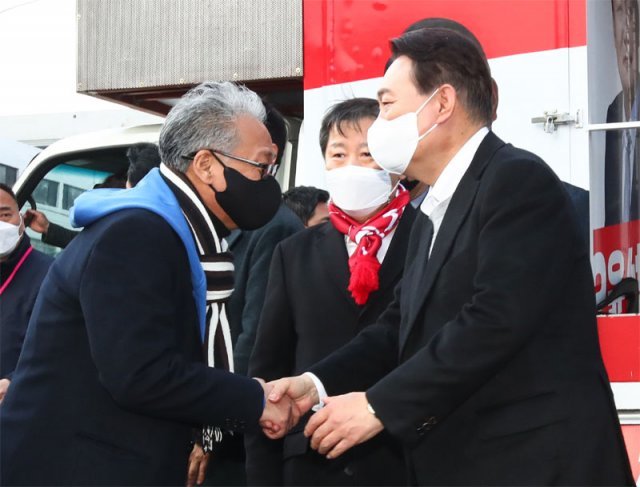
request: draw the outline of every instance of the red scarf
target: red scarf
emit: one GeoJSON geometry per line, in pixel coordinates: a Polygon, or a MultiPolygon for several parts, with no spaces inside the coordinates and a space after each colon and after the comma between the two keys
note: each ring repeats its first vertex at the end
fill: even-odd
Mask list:
{"type": "Polygon", "coordinates": [[[363,223],[359,223],[331,202],[329,202],[330,221],[337,230],[348,237],[351,241],[357,244],[356,250],[348,260],[351,274],[348,288],[357,304],[362,306],[366,303],[371,292],[379,288],[379,275],[380,263],[376,256],[382,244],[382,239],[396,228],[407,204],[410,200],[409,192],[399,184],[395,197],[382,209],[363,223]]]}

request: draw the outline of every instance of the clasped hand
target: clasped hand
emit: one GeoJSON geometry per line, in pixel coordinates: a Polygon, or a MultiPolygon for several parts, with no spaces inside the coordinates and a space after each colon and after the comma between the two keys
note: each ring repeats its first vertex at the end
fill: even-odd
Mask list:
{"type": "MultiPolygon", "coordinates": [[[[354,446],[364,442],[379,434],[385,428],[380,420],[368,410],[365,392],[355,392],[339,396],[326,398],[324,402],[325,406],[311,417],[304,430],[304,434],[311,439],[311,447],[331,459],[336,458],[354,446]]],[[[301,416],[319,402],[318,394],[314,384],[310,377],[304,375],[271,382],[265,386],[272,388],[267,396],[267,403],[271,405],[280,405],[280,410],[285,409],[285,404],[294,413],[288,417],[286,424],[282,422],[276,423],[265,420],[261,425],[266,436],[273,439],[281,438],[297,423],[301,416]]]]}

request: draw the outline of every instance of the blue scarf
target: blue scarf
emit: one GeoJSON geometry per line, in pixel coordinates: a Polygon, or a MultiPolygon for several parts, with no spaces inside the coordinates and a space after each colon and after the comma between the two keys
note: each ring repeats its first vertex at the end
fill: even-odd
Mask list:
{"type": "Polygon", "coordinates": [[[163,179],[158,169],[154,168],[133,188],[128,190],[112,189],[97,189],[83,193],[76,200],[70,211],[70,219],[73,227],[84,227],[108,215],[121,210],[137,208],[150,211],[162,217],[173,229],[181,239],[186,249],[190,266],[193,289],[192,293],[196,304],[201,338],[204,344],[206,328],[206,280],[192,234],[175,195],[163,179]]]}

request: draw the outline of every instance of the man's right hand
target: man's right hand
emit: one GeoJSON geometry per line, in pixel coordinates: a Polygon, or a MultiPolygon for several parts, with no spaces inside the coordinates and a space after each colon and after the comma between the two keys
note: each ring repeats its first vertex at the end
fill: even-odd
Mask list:
{"type": "Polygon", "coordinates": [[[282,400],[274,402],[267,399],[272,390],[272,385],[265,383],[261,378],[255,378],[262,386],[264,393],[265,406],[261,417],[259,423],[265,435],[272,439],[282,438],[292,428],[297,424],[301,416],[301,414],[293,401],[288,397],[281,398],[282,400]]]}
{"type": "MultiPolygon", "coordinates": [[[[268,403],[277,404],[283,401],[292,401],[295,409],[298,413],[298,417],[291,427],[298,423],[299,417],[303,415],[307,412],[315,405],[319,403],[319,394],[313,381],[308,375],[304,374],[299,376],[283,378],[275,381],[270,382],[266,385],[270,390],[267,399],[268,403]]],[[[279,431],[275,432],[263,427],[263,432],[270,438],[275,439],[283,437],[288,431],[279,431]]]]}
{"type": "Polygon", "coordinates": [[[49,222],[45,214],[37,210],[30,209],[25,212],[24,219],[25,223],[34,231],[41,234],[46,234],[48,230],[49,226],[49,222]]]}

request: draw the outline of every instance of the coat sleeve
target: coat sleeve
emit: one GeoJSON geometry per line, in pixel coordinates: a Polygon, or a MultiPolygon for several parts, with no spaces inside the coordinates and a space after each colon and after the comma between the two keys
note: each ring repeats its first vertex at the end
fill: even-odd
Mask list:
{"type": "Polygon", "coordinates": [[[50,223],[48,230],[42,237],[43,242],[63,249],[77,236],[79,232],[61,226],[54,223],[50,223]]]}
{"type": "Polygon", "coordinates": [[[176,278],[181,266],[187,265],[181,241],[161,218],[146,211],[135,211],[115,221],[96,241],[87,261],[80,283],[79,299],[86,325],[90,350],[101,383],[121,407],[138,413],[196,425],[205,424],[219,425],[229,429],[242,430],[246,427],[256,427],[263,410],[264,394],[257,381],[207,366],[180,351],[189,347],[177,342],[187,336],[180,328],[197,324],[182,322],[179,311],[185,306],[176,296],[185,296],[184,291],[176,289],[176,278]]]}
{"type": "Polygon", "coordinates": [[[400,318],[400,298],[402,290],[402,281],[399,281],[394,291],[394,299],[380,316],[375,324],[368,326],[349,342],[318,363],[311,367],[309,371],[315,374],[322,382],[328,395],[332,396],[349,392],[365,390],[392,370],[397,365],[400,318]]]}
{"type": "Polygon", "coordinates": [[[502,165],[491,177],[476,201],[479,230],[477,249],[477,269],[472,277],[475,292],[452,320],[448,322],[414,355],[367,391],[368,398],[385,427],[391,434],[408,443],[418,442],[422,425],[439,421],[460,405],[508,363],[548,320],[550,311],[560,304],[562,290],[579,254],[572,250],[581,245],[567,196],[554,174],[538,161],[525,159],[502,165]]]}
{"type": "Polygon", "coordinates": [[[244,306],[241,311],[241,330],[234,348],[234,357],[235,371],[242,374],[247,374],[249,360],[255,341],[261,312],[265,303],[265,298],[270,265],[276,245],[284,239],[296,232],[299,228],[286,221],[272,221],[259,233],[259,237],[251,245],[250,253],[245,258],[249,258],[244,306]]]}
{"type": "MultiPolygon", "coordinates": [[[[290,305],[291,299],[285,278],[282,245],[278,245],[273,253],[263,311],[257,331],[257,337],[249,365],[249,376],[260,377],[268,381],[291,375],[294,367],[296,340],[293,317],[290,305]]],[[[261,433],[253,433],[245,435],[247,485],[282,485],[283,440],[270,440],[261,433]]]]}

